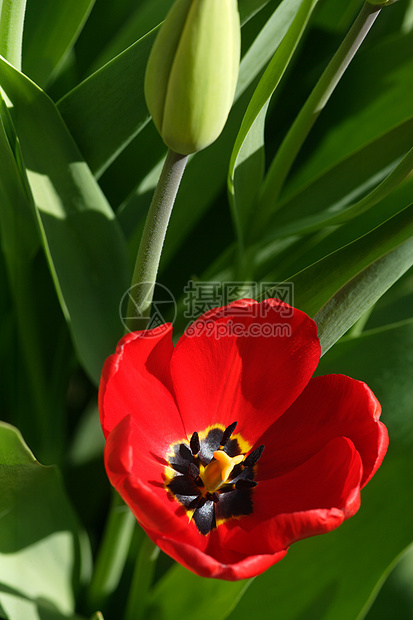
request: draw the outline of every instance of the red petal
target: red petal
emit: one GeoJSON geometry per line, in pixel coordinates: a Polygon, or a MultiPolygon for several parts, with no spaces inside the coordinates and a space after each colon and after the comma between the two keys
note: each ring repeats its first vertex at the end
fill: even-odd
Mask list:
{"type": "Polygon", "coordinates": [[[191,326],[179,341],[172,356],[171,373],[177,402],[188,434],[219,422],[226,426],[238,420],[237,432],[241,432],[246,440],[252,443],[280,416],[299,395],[313,374],[319,359],[319,344],[316,333],[316,325],[307,315],[276,300],[267,300],[259,304],[253,300],[243,300],[203,316],[191,326]],[[240,331],[252,334],[248,336],[238,335],[240,331]]]}
{"type": "Polygon", "coordinates": [[[140,444],[154,450],[158,456],[163,457],[170,444],[184,437],[183,425],[172,393],[169,366],[173,350],[171,325],[164,325],[153,330],[128,334],[120,342],[115,353],[106,360],[102,374],[99,396],[99,409],[105,437],[125,416],[130,415],[140,424],[141,433],[140,444]]]}
{"type": "Polygon", "coordinates": [[[346,436],[353,442],[362,459],[363,467],[362,487],[366,484],[380,466],[388,447],[388,436],[386,427],[378,421],[381,409],[380,405],[372,392],[366,384],[343,375],[329,375],[313,378],[290,408],[259,441],[269,446],[274,457],[265,452],[259,464],[258,478],[270,478],[290,470],[309,458],[335,437],[346,436]]]}
{"type": "Polygon", "coordinates": [[[185,542],[185,537],[180,541],[170,539],[166,537],[159,537],[150,532],[147,532],[151,539],[165,552],[188,569],[200,576],[228,580],[233,581],[243,579],[248,579],[257,576],[282,559],[286,555],[287,550],[274,553],[246,556],[231,563],[225,563],[221,562],[210,555],[185,542]]]}
{"type": "Polygon", "coordinates": [[[343,437],[334,439],[317,454],[294,470],[273,480],[260,481],[253,492],[254,514],[243,518],[237,523],[229,521],[226,525],[228,532],[223,544],[233,549],[243,548],[245,553],[256,554],[271,550],[275,552],[286,548],[292,543],[303,538],[327,532],[339,526],[343,521],[357,512],[360,502],[360,484],[362,473],[362,465],[360,457],[351,441],[343,437]]]}
{"type": "Polygon", "coordinates": [[[140,524],[156,544],[167,553],[198,575],[232,580],[253,577],[284,557],[286,551],[250,557],[246,556],[242,548],[236,550],[226,549],[222,546],[220,527],[208,536],[201,536],[193,522],[189,522],[188,517],[178,502],[168,495],[163,485],[164,464],[162,460],[145,451],[140,442],[140,430],[131,416],[127,416],[111,431],[107,439],[105,450],[105,465],[110,481],[130,508],[140,524]]]}
{"type": "Polygon", "coordinates": [[[145,446],[140,442],[140,430],[131,416],[127,416],[112,430],[107,439],[105,450],[105,466],[110,481],[130,508],[139,522],[144,528],[162,532],[167,531],[171,536],[181,534],[186,535],[188,528],[188,519],[183,515],[179,504],[168,495],[163,484],[163,475],[165,467],[165,462],[145,450],[145,446]]]}

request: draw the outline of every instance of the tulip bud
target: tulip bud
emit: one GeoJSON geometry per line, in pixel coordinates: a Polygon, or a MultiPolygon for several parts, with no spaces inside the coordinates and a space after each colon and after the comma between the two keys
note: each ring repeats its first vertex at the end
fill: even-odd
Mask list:
{"type": "Polygon", "coordinates": [[[221,133],[232,105],[238,76],[240,53],[240,27],[237,0],[175,0],[158,34],[149,57],[145,79],[145,93],[146,101],[156,127],[167,146],[176,152],[185,155],[201,150],[213,142],[221,133]]]}

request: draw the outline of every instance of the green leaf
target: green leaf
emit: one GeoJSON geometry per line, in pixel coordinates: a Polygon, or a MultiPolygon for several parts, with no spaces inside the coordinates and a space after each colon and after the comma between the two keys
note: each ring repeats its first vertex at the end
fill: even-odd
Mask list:
{"type": "Polygon", "coordinates": [[[154,587],[149,602],[148,619],[153,620],[175,620],[179,616],[180,620],[192,620],[194,616],[194,609],[198,618],[214,618],[214,620],[224,620],[232,610],[248,588],[250,581],[244,580],[236,582],[230,582],[201,578],[176,564],[154,587]]]}
{"type": "Polygon", "coordinates": [[[92,171],[98,177],[145,126],[150,120],[144,97],[143,88],[147,58],[156,35],[155,29],[87,79],[58,102],[58,108],[92,171]]]}
{"type": "MultiPolygon", "coordinates": [[[[32,198],[24,172],[19,144],[16,138],[8,110],[0,94],[0,160],[2,164],[2,172],[0,176],[0,227],[3,256],[7,270],[8,282],[10,289],[14,323],[12,328],[3,315],[2,322],[5,329],[2,340],[3,346],[10,339],[8,350],[4,353],[7,360],[7,368],[13,382],[2,389],[2,395],[7,399],[8,393],[10,401],[5,408],[13,411],[15,422],[21,421],[21,413],[24,417],[25,431],[29,425],[35,430],[34,436],[38,438],[37,446],[41,450],[46,446],[51,447],[56,457],[55,448],[61,444],[61,429],[59,416],[56,416],[56,402],[50,402],[53,392],[53,374],[52,365],[56,358],[53,356],[52,364],[46,366],[45,346],[41,339],[38,318],[34,301],[39,292],[39,284],[36,280],[33,260],[40,245],[32,204],[32,198]],[[18,398],[23,384],[25,395],[24,401],[18,398]],[[31,411],[31,415],[27,416],[28,407],[31,411]],[[23,358],[17,362],[19,353],[23,358]]],[[[7,297],[3,286],[2,297],[7,297]]]]}
{"type": "MultiPolygon", "coordinates": [[[[50,607],[50,602],[34,601],[28,598],[23,597],[10,592],[0,586],[0,618],[6,620],[88,620],[76,614],[72,614],[68,615],[50,607]]],[[[97,617],[96,620],[102,620],[102,617],[97,617]]]]}
{"type": "MultiPolygon", "coordinates": [[[[326,109],[317,122],[317,142],[311,152],[311,156],[292,179],[287,191],[293,190],[306,184],[324,171],[413,117],[413,101],[411,94],[413,87],[413,60],[411,52],[413,41],[413,32],[402,33],[378,40],[375,45],[361,49],[354,59],[331,98],[326,109]]],[[[382,9],[391,11],[392,7],[382,9]]]]}
{"type": "Polygon", "coordinates": [[[389,428],[390,440],[389,451],[379,471],[362,492],[362,500],[359,512],[334,532],[302,541],[291,546],[286,558],[253,582],[239,604],[230,616],[228,620],[248,620],[256,615],[258,605],[260,610],[260,620],[273,620],[274,614],[283,620],[353,620],[363,617],[369,605],[369,597],[375,593],[393,560],[411,543],[413,536],[413,502],[410,482],[413,463],[413,420],[411,414],[413,391],[411,376],[413,341],[413,322],[364,334],[358,338],[348,339],[339,343],[321,360],[317,373],[339,372],[367,381],[383,405],[382,419],[389,428]]]}
{"type": "Polygon", "coordinates": [[[393,616],[407,620],[412,620],[413,616],[413,594],[411,585],[413,582],[413,545],[409,545],[411,546],[400,556],[391,571],[372,606],[367,613],[366,620],[386,620],[393,616]]]}
{"type": "MultiPolygon", "coordinates": [[[[129,2],[129,6],[123,1],[123,7],[117,3],[113,8],[106,4],[102,5],[97,4],[96,8],[104,13],[101,17],[104,23],[103,34],[99,32],[101,43],[96,57],[88,68],[88,75],[98,70],[145,36],[162,22],[171,6],[171,0],[141,0],[137,2],[129,2]],[[114,31],[112,24],[119,26],[114,31]]],[[[102,31],[101,22],[94,27],[102,31]]],[[[143,66],[145,67],[146,59],[143,66]]]]}
{"type": "Polygon", "coordinates": [[[281,227],[291,226],[298,227],[304,218],[319,217],[324,217],[327,210],[332,213],[338,212],[356,200],[360,199],[378,183],[382,181],[409,149],[411,145],[410,137],[413,130],[413,117],[398,126],[383,134],[327,169],[306,185],[300,188],[281,202],[278,211],[273,217],[274,229],[274,235],[279,234],[281,227]]]}
{"type": "Polygon", "coordinates": [[[260,268],[265,275],[266,281],[285,279],[293,273],[297,273],[339,249],[365,235],[411,204],[413,185],[413,177],[400,186],[374,208],[343,225],[324,229],[316,233],[302,237],[298,236],[274,239],[265,246],[263,240],[258,248],[257,259],[262,254],[264,261],[260,268]],[[261,249],[266,246],[265,252],[261,249]],[[270,268],[272,273],[268,274],[270,268]]]}
{"type": "Polygon", "coordinates": [[[314,316],[317,326],[323,354],[388,290],[413,264],[413,238],[403,244],[374,262],[354,277],[334,295],[329,300],[314,316]]]}
{"type": "MultiPolygon", "coordinates": [[[[270,48],[278,48],[253,94],[243,119],[231,156],[228,177],[228,184],[235,220],[240,222],[240,229],[244,231],[257,190],[260,186],[264,170],[263,152],[264,140],[264,128],[268,104],[284,73],[301,38],[317,0],[288,1],[284,0],[267,23],[243,60],[244,75],[249,79],[254,75],[252,67],[263,66],[268,59],[267,53],[263,54],[261,44],[269,38],[272,44],[270,48]]],[[[242,90],[242,83],[238,90],[242,90]]]]}
{"type": "MultiPolygon", "coordinates": [[[[75,592],[72,587],[79,585],[81,562],[80,530],[75,516],[65,494],[60,476],[55,467],[44,467],[39,464],[23,440],[18,430],[8,424],[0,423],[0,482],[2,490],[0,501],[1,526],[0,531],[0,604],[12,620],[41,617],[33,614],[38,605],[56,609],[56,618],[74,614],[75,592]],[[17,615],[16,609],[26,608],[34,615],[17,615]]],[[[89,552],[83,541],[83,551],[89,552]]]]}
{"type": "Polygon", "coordinates": [[[263,8],[271,1],[269,0],[240,0],[238,2],[241,21],[241,24],[244,24],[263,8]]]}
{"type": "Polygon", "coordinates": [[[39,2],[28,2],[25,21],[23,49],[23,71],[43,88],[52,80],[65,56],[72,47],[86,20],[96,0],[78,0],[74,2],[70,0],[43,0],[39,2]]]}
{"type": "MultiPolygon", "coordinates": [[[[391,257],[383,260],[380,264],[376,262],[411,238],[413,234],[413,206],[410,206],[368,234],[329,255],[290,278],[294,285],[295,305],[312,316],[319,312],[318,320],[327,321],[330,313],[340,298],[343,314],[355,321],[366,308],[360,310],[364,303],[357,304],[357,310],[352,314],[346,298],[354,290],[353,304],[359,295],[364,295],[361,291],[357,277],[361,278],[366,277],[364,284],[368,287],[372,287],[371,291],[373,296],[379,296],[390,286],[391,272],[387,272],[388,266],[387,260],[393,261],[391,257]],[[374,277],[375,263],[378,268],[382,267],[387,275],[382,284],[374,277]],[[371,271],[363,274],[363,270],[371,266],[371,271]],[[347,284],[345,293],[339,291],[347,284]],[[320,312],[327,303],[329,304],[320,312]],[[333,298],[338,295],[337,300],[333,298]]],[[[400,272],[395,265],[404,265],[401,270],[408,267],[409,259],[408,245],[393,255],[395,272],[393,282],[400,276],[400,272]]],[[[344,326],[343,325],[337,326],[336,336],[344,326]]],[[[332,332],[326,337],[326,341],[331,342],[332,332]]],[[[341,311],[337,309],[336,319],[341,311]]],[[[372,303],[369,296],[368,304],[372,303]]]]}
{"type": "MultiPolygon", "coordinates": [[[[236,98],[239,98],[241,95],[271,59],[295,18],[296,14],[304,0],[284,0],[276,5],[272,13],[256,36],[250,46],[241,59],[240,69],[240,73],[237,85],[236,98]]],[[[240,3],[241,19],[243,15],[242,7],[247,3],[240,3]]]]}
{"type": "MultiPolygon", "coordinates": [[[[408,178],[413,169],[413,149],[410,149],[406,155],[392,169],[387,176],[366,195],[359,200],[343,208],[345,201],[349,196],[348,192],[338,204],[332,205],[327,210],[303,217],[296,221],[291,221],[291,210],[288,219],[292,223],[287,223],[276,228],[275,237],[296,234],[302,234],[315,231],[319,229],[343,223],[369,210],[385,198],[408,178]]],[[[328,177],[332,177],[331,173],[317,179],[316,188],[329,194],[330,186],[328,177]]],[[[372,152],[374,147],[387,145],[386,159],[388,159],[391,147],[390,140],[381,139],[379,145],[376,140],[367,150],[372,152]]],[[[318,204],[313,202],[307,203],[308,195],[305,191],[300,196],[301,211],[310,204],[318,204]]],[[[351,179],[351,184],[355,183],[353,171],[346,160],[347,173],[342,179],[351,179]]],[[[373,178],[364,183],[364,187],[371,184],[380,174],[377,165],[373,178]]],[[[357,157],[351,157],[351,164],[361,164],[360,153],[357,153],[357,157]]],[[[338,167],[342,173],[344,167],[341,163],[338,167]]],[[[338,173],[336,168],[333,170],[334,176],[338,173]]],[[[365,171],[366,166],[362,164],[361,169],[365,171]]],[[[401,145],[397,143],[396,148],[400,149],[401,145]]],[[[400,129],[406,129],[406,123],[400,129]]],[[[284,221],[286,221],[286,212],[284,212],[284,221]]],[[[366,149],[362,149],[364,156],[366,149]]],[[[378,158],[376,152],[374,159],[378,158]]],[[[325,195],[320,198],[325,199],[325,195]]],[[[412,120],[408,124],[412,124],[412,120]]]]}
{"type": "Polygon", "coordinates": [[[24,21],[26,5],[26,0],[2,0],[0,7],[0,55],[4,56],[10,63],[20,70],[21,66],[22,44],[24,21]]]}
{"type": "Polygon", "coordinates": [[[14,272],[20,259],[19,253],[23,253],[28,257],[32,257],[37,249],[39,244],[34,226],[34,220],[31,205],[31,197],[27,190],[27,180],[23,177],[21,168],[19,164],[19,147],[5,102],[0,96],[0,159],[2,163],[2,173],[0,177],[0,193],[2,209],[0,211],[0,224],[2,231],[2,249],[8,259],[10,274],[14,272]]]}
{"type": "Polygon", "coordinates": [[[119,302],[129,283],[125,243],[111,209],[72,140],[53,103],[36,85],[5,62],[0,59],[0,80],[13,106],[11,113],[21,147],[45,250],[62,308],[71,330],[74,343],[82,363],[94,381],[98,382],[103,361],[113,350],[122,331],[118,312],[119,302]]]}

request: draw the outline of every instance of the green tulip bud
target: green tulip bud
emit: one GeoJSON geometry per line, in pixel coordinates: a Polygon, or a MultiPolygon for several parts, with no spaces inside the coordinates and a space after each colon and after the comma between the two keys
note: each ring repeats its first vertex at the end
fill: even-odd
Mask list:
{"type": "Polygon", "coordinates": [[[156,127],[167,146],[176,152],[185,155],[201,150],[213,142],[221,133],[233,102],[238,75],[240,56],[240,25],[237,0],[175,0],[158,34],[149,57],[145,79],[145,94],[147,105],[156,127]]]}

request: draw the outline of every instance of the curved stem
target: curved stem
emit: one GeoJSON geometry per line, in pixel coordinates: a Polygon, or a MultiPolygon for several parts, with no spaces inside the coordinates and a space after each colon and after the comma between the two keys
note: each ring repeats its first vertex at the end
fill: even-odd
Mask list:
{"type": "Polygon", "coordinates": [[[187,155],[181,155],[169,150],[162,170],[146,220],[140,244],[132,281],[132,285],[129,294],[129,301],[127,313],[127,327],[129,331],[145,329],[148,325],[154,289],[163,245],[172,209],[184,170],[188,159],[187,155]]]}
{"type": "MultiPolygon", "coordinates": [[[[160,176],[146,220],[137,256],[129,297],[127,316],[127,330],[145,329],[148,325],[153,294],[162,250],[169,220],[188,157],[169,150],[160,176]]],[[[136,519],[116,493],[113,500],[88,595],[88,602],[90,609],[101,608],[118,585],[129,550],[136,519]]],[[[152,554],[154,546],[149,539],[143,542],[134,576],[134,581],[128,605],[127,617],[138,618],[143,609],[142,593],[149,588],[154,562],[152,554]],[[147,552],[150,544],[151,553],[147,552]]]]}
{"type": "MultiPolygon", "coordinates": [[[[278,198],[287,176],[298,153],[320,113],[324,108],[338,83],[379,14],[381,7],[366,2],[339,48],[317,83],[283,141],[268,171],[260,196],[258,213],[271,214],[275,211],[278,198]]],[[[259,223],[260,231],[265,223],[261,220],[259,223]]]]}

